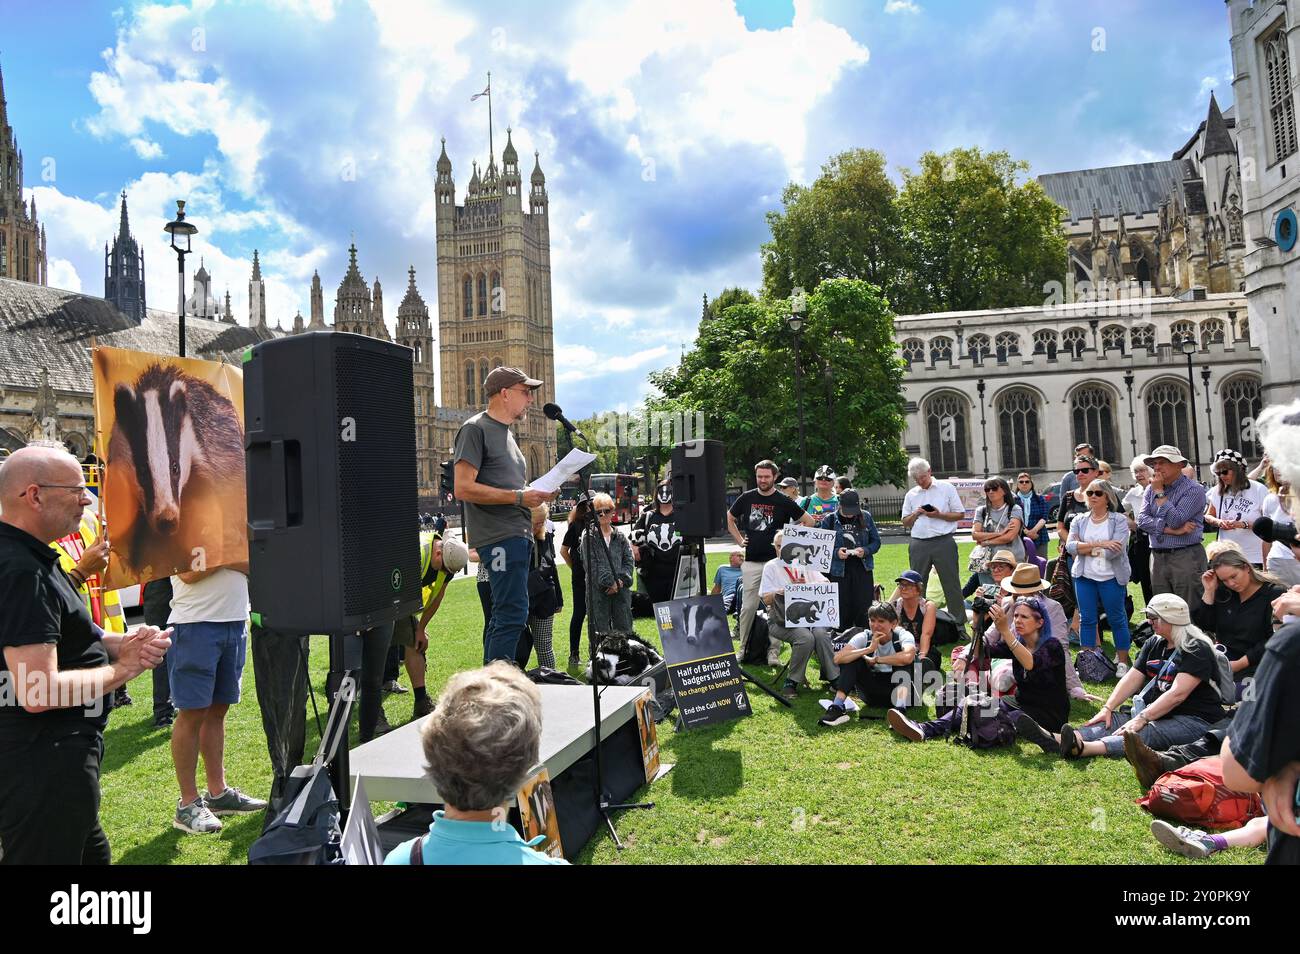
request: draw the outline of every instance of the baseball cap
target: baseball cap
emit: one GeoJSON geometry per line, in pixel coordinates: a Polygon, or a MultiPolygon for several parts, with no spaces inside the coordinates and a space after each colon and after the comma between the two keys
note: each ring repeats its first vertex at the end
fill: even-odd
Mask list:
{"type": "Polygon", "coordinates": [[[484,391],[488,398],[502,390],[521,383],[530,388],[536,388],[542,385],[542,381],[530,378],[520,369],[512,367],[496,367],[487,376],[484,383],[484,391]]]}
{"type": "Polygon", "coordinates": [[[1168,445],[1160,445],[1153,450],[1150,455],[1144,457],[1144,462],[1149,466],[1153,465],[1156,460],[1163,459],[1173,463],[1187,464],[1187,459],[1176,446],[1168,445]]]}
{"type": "Polygon", "coordinates": [[[466,567],[469,557],[468,548],[458,540],[452,539],[443,539],[442,558],[444,569],[452,573],[458,573],[466,567]]]}
{"type": "Polygon", "coordinates": [[[849,489],[839,495],[839,510],[842,515],[850,518],[858,516],[861,512],[860,496],[856,490],[849,489]]]}
{"type": "Polygon", "coordinates": [[[1181,626],[1189,625],[1191,621],[1188,605],[1182,598],[1170,593],[1156,595],[1146,605],[1146,611],[1153,613],[1169,623],[1181,626]]]}
{"type": "Polygon", "coordinates": [[[794,487],[798,485],[798,481],[792,477],[786,477],[779,482],[778,486],[783,487],[794,487]]]}
{"type": "Polygon", "coordinates": [[[918,586],[923,586],[923,580],[921,576],[917,571],[911,570],[905,570],[897,577],[894,582],[908,582],[918,586]]]}

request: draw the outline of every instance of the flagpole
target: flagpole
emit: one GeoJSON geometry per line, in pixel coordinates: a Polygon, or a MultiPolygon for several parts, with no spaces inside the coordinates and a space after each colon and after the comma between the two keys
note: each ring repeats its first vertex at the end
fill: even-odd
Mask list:
{"type": "Polygon", "coordinates": [[[487,94],[489,111],[489,165],[494,165],[493,125],[492,120],[492,107],[490,81],[490,70],[487,74],[487,86],[486,90],[487,94]]]}

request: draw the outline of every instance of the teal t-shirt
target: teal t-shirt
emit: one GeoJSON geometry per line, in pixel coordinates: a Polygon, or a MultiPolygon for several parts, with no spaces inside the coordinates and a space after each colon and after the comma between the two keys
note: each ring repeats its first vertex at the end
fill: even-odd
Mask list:
{"type": "MultiPolygon", "coordinates": [[[[549,856],[534,848],[546,838],[540,835],[530,841],[525,841],[513,827],[492,822],[476,822],[447,819],[443,810],[434,811],[429,833],[423,837],[423,856],[425,865],[568,865],[566,860],[549,856]]],[[[414,838],[397,845],[385,858],[384,865],[409,865],[414,838]]]]}
{"type": "Polygon", "coordinates": [[[728,563],[727,565],[719,566],[715,572],[713,583],[720,586],[724,597],[730,596],[741,582],[742,569],[733,567],[728,563]]]}
{"type": "Polygon", "coordinates": [[[824,499],[815,494],[800,498],[798,504],[802,509],[816,517],[822,517],[836,510],[838,506],[838,496],[834,495],[828,499],[824,499]]]}

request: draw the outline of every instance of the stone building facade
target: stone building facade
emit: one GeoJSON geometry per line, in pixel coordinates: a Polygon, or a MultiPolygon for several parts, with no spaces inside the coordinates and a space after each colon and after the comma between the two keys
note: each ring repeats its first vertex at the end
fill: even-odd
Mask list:
{"type": "Polygon", "coordinates": [[[1256,333],[1263,360],[1263,386],[1266,403],[1281,403],[1300,395],[1300,245],[1297,236],[1297,217],[1300,213],[1300,145],[1296,125],[1300,104],[1296,62],[1300,51],[1300,22],[1294,9],[1281,0],[1228,0],[1235,96],[1242,161],[1248,164],[1252,175],[1244,176],[1245,228],[1249,240],[1244,270],[1247,311],[1256,333]]]}
{"type": "Polygon", "coordinates": [[[436,168],[436,217],[438,268],[438,319],[441,366],[441,405],[435,425],[435,442],[443,451],[449,450],[460,422],[487,406],[481,390],[489,369],[499,365],[514,366],[545,382],[537,396],[536,407],[515,430],[531,476],[544,473],[556,459],[555,427],[539,412],[542,403],[555,400],[548,196],[537,153],[527,196],[528,211],[524,211],[524,193],[518,158],[509,130],[500,170],[491,156],[482,176],[475,164],[463,205],[458,205],[451,164],[444,143],[436,168]]]}
{"type": "Polygon", "coordinates": [[[44,227],[39,221],[34,196],[28,202],[24,197],[24,160],[13,130],[8,121],[3,75],[0,71],[0,278],[9,278],[41,285],[48,285],[47,243],[44,227]]]}

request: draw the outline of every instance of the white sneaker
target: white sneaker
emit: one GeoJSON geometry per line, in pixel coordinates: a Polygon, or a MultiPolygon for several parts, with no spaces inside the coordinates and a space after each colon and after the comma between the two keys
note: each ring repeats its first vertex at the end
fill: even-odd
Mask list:
{"type": "Polygon", "coordinates": [[[1117,680],[1122,680],[1130,670],[1130,665],[1123,663],[1118,663],[1116,675],[1117,680]]]}
{"type": "Polygon", "coordinates": [[[223,827],[221,821],[210,811],[201,795],[191,803],[183,805],[178,801],[177,811],[173,819],[173,826],[179,830],[194,834],[202,834],[220,831],[223,827]]]}

